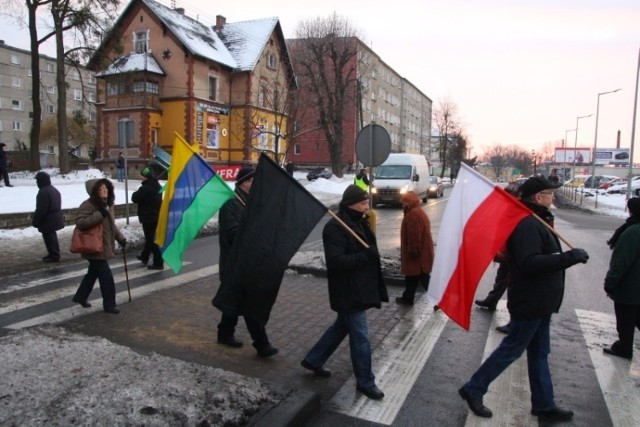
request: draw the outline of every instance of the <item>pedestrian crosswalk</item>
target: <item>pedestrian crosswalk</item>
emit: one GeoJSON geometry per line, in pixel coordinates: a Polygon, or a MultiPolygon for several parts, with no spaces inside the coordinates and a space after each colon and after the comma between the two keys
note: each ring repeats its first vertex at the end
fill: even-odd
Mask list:
{"type": "MultiPolygon", "coordinates": [[[[102,310],[102,303],[97,282],[92,295],[93,299],[88,301],[93,305],[89,308],[83,308],[71,301],[81,279],[86,273],[86,264],[81,263],[68,271],[49,277],[26,278],[0,289],[1,300],[0,305],[0,327],[8,329],[18,329],[48,323],[54,324],[63,322],[72,318],[102,310]],[[21,317],[20,313],[45,305],[56,301],[59,304],[50,304],[53,308],[49,310],[44,308],[34,315],[32,310],[21,317]],[[22,317],[19,321],[2,321],[3,318],[15,320],[22,317]]],[[[218,264],[188,271],[189,262],[184,262],[185,272],[177,276],[167,270],[165,274],[158,271],[141,268],[128,268],[125,273],[123,263],[113,262],[111,266],[116,284],[116,303],[120,304],[128,301],[129,295],[126,282],[127,278],[132,285],[132,298],[140,298],[151,293],[171,288],[218,273],[218,264]],[[149,283],[150,277],[159,277],[149,283]]]]}
{"type": "MultiPolygon", "coordinates": [[[[409,315],[398,323],[374,355],[374,364],[377,376],[376,381],[386,395],[383,401],[374,401],[352,392],[355,387],[355,380],[347,381],[330,403],[329,410],[355,418],[384,425],[393,425],[407,398],[418,375],[422,371],[448,320],[442,312],[436,312],[424,300],[419,300],[409,315]]],[[[576,310],[583,336],[587,346],[609,414],[614,426],[640,426],[640,361],[637,357],[631,361],[604,355],[601,349],[615,337],[615,320],[614,315],[583,310],[576,310]]],[[[490,419],[480,418],[469,412],[465,423],[467,427],[494,426],[539,426],[539,419],[529,413],[531,409],[526,357],[526,353],[491,384],[489,391],[484,398],[484,404],[493,410],[494,416],[490,419]]],[[[505,336],[495,330],[495,326],[507,324],[509,317],[504,299],[499,305],[491,323],[484,350],[483,361],[498,345],[505,336]]],[[[464,382],[466,378],[451,387],[454,391],[464,382]]],[[[453,392],[453,398],[459,398],[453,392]]]]}

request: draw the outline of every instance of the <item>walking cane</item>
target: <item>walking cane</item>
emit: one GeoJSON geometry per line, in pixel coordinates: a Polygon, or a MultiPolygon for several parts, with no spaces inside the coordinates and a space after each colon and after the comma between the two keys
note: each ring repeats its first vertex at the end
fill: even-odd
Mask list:
{"type": "Polygon", "coordinates": [[[126,281],[128,291],[128,295],[129,301],[130,303],[132,301],[130,287],[128,273],[128,268],[127,263],[126,252],[125,247],[122,247],[123,258],[124,262],[124,266],[126,281]]]}

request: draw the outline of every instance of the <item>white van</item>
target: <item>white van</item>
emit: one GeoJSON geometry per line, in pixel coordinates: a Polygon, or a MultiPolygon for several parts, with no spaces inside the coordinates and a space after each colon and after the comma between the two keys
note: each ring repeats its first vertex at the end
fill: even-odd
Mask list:
{"type": "Polygon", "coordinates": [[[401,195],[408,191],[413,191],[426,203],[428,194],[430,170],[429,165],[424,155],[401,153],[390,153],[385,162],[376,168],[374,178],[372,189],[372,206],[374,207],[380,204],[399,204],[401,195]]]}

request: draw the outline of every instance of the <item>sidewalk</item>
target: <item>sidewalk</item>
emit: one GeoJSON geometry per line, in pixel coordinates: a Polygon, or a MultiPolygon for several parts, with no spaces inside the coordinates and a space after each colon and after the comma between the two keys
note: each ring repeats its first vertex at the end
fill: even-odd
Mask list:
{"type": "MultiPolygon", "coordinates": [[[[32,425],[94,424],[97,420],[106,424],[144,424],[163,425],[208,423],[212,425],[301,425],[320,410],[321,401],[328,402],[352,375],[347,341],[336,352],[327,367],[333,372],[329,379],[319,379],[298,364],[336,315],[329,308],[326,279],[313,274],[299,274],[290,269],[285,276],[267,328],[271,340],[281,353],[267,360],[257,357],[244,323],[240,320],[236,336],[246,344],[238,350],[216,344],[216,327],[221,313],[209,303],[218,285],[217,275],[202,278],[181,286],[120,305],[121,315],[109,317],[100,311],[76,317],[60,326],[41,326],[13,332],[0,340],[0,353],[7,355],[0,370],[0,388],[5,389],[0,399],[3,408],[0,424],[28,422],[32,425]]],[[[53,267],[39,260],[44,247],[39,234],[0,247],[0,267],[2,276],[53,267]]],[[[407,309],[392,303],[368,312],[372,349],[378,347],[407,309]]],[[[62,265],[78,261],[76,256],[68,253],[69,230],[65,229],[59,236],[63,257],[62,265]]],[[[130,272],[141,267],[135,259],[135,244],[128,246],[130,272]]],[[[401,290],[389,287],[391,302],[401,290]]],[[[354,398],[363,398],[353,389],[354,398]]]]}

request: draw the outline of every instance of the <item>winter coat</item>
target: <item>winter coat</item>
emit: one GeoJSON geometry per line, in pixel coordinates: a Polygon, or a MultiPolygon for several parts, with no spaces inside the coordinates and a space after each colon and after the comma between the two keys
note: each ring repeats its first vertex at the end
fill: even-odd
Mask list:
{"type": "MultiPolygon", "coordinates": [[[[379,255],[375,262],[371,261],[367,250],[346,230],[340,225],[336,219],[331,219],[325,226],[323,230],[323,240],[328,280],[330,308],[339,313],[352,313],[362,311],[372,307],[381,308],[381,302],[388,302],[388,294],[382,275],[379,255]]],[[[371,230],[367,219],[360,214],[341,205],[337,215],[344,223],[354,231],[369,245],[377,249],[376,237],[371,230]]]]}
{"type": "Polygon", "coordinates": [[[64,228],[64,215],[61,209],[61,196],[59,192],[55,187],[51,185],[50,176],[44,172],[40,172],[36,174],[36,181],[39,188],[36,198],[36,209],[33,216],[32,222],[32,226],[37,228],[40,233],[50,233],[64,228]]]}
{"type": "Polygon", "coordinates": [[[640,305],[640,224],[633,224],[627,228],[619,237],[614,247],[610,262],[610,266],[605,278],[605,291],[616,303],[632,305],[640,305]]]}
{"type": "Polygon", "coordinates": [[[7,160],[6,153],[2,147],[0,147],[0,170],[3,170],[7,168],[7,160]]]}
{"type": "Polygon", "coordinates": [[[81,204],[77,212],[76,221],[76,226],[82,230],[86,230],[102,222],[103,230],[103,252],[96,254],[82,254],[82,258],[90,260],[105,260],[112,259],[115,255],[115,240],[122,244],[127,240],[117,227],[115,223],[114,203],[115,197],[112,183],[107,179],[90,179],[85,185],[90,197],[81,204]],[[98,188],[102,183],[106,184],[109,192],[108,198],[106,202],[101,199],[98,194],[98,188]],[[106,211],[107,215],[103,216],[100,209],[106,211]]]}
{"type": "Polygon", "coordinates": [[[159,213],[162,202],[161,186],[156,178],[148,178],[143,181],[139,189],[132,194],[132,202],[138,204],[138,216],[140,223],[144,224],[147,223],[153,224],[158,222],[159,213]]]}
{"type": "Polygon", "coordinates": [[[227,257],[230,253],[233,242],[238,231],[242,216],[244,212],[244,208],[248,198],[248,194],[236,186],[235,192],[236,196],[228,200],[222,207],[219,212],[219,244],[220,248],[219,265],[220,278],[225,277],[225,270],[227,257]]]}
{"type": "MultiPolygon", "coordinates": [[[[567,252],[563,253],[558,238],[533,216],[527,216],[520,221],[510,236],[507,242],[507,259],[510,275],[510,281],[508,289],[508,300],[507,304],[511,317],[516,320],[530,320],[547,316],[559,310],[563,299],[565,275],[564,270],[578,262],[567,252]]],[[[553,215],[543,206],[530,203],[524,203],[549,224],[553,222],[553,215]]]]}
{"type": "Polygon", "coordinates": [[[401,201],[405,204],[404,215],[401,226],[401,267],[402,273],[406,276],[417,276],[421,274],[430,274],[432,269],[434,254],[434,247],[431,232],[430,221],[427,215],[420,206],[420,201],[417,195],[412,192],[404,194],[401,201]]]}

